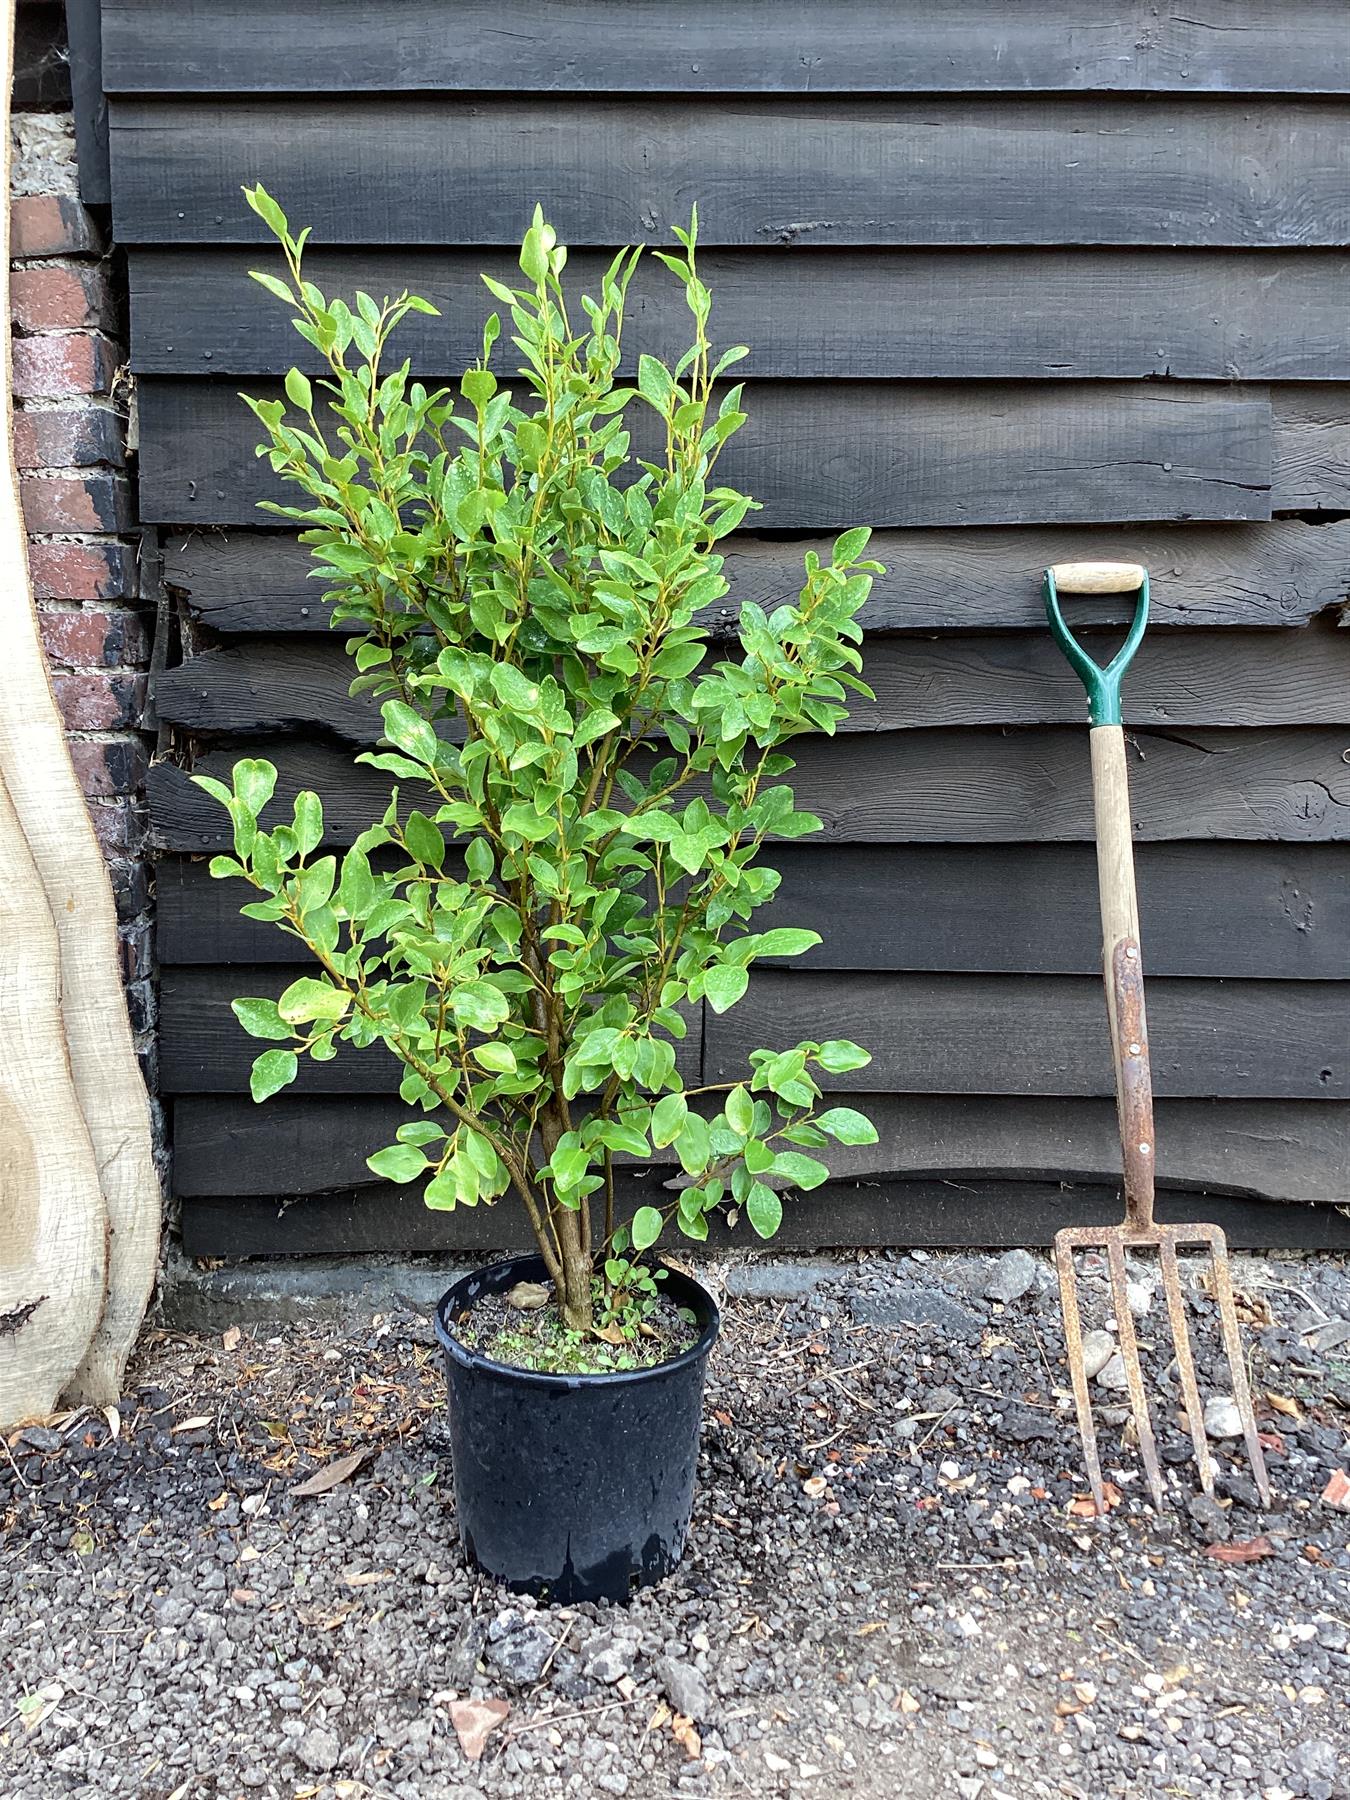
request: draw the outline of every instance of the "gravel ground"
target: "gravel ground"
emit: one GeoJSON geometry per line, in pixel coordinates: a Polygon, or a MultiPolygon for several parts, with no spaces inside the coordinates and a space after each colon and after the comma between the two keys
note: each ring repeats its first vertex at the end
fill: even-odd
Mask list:
{"type": "MultiPolygon", "coordinates": [[[[728,1286],[725,1336],[714,1357],[691,1546],[680,1573],[624,1610],[533,1608],[467,1571],[457,1544],[439,1365],[428,1320],[404,1307],[346,1322],[147,1335],[127,1398],[109,1418],[86,1412],[12,1434],[0,1467],[0,1795],[25,1796],[488,1800],[506,1796],[729,1795],[985,1800],[1150,1795],[1323,1800],[1350,1795],[1350,1514],[1322,1499],[1331,1475],[1350,1464],[1350,1272],[1336,1259],[1239,1260],[1237,1275],[1277,1503],[1263,1513],[1239,1451],[1220,1440],[1219,1503],[1199,1500],[1172,1403],[1156,1402],[1173,1503],[1155,1516],[1123,1434],[1110,1360],[1099,1379],[1105,1469],[1120,1498],[1106,1519],[1088,1518],[1047,1262],[1013,1251],[1004,1257],[906,1255],[713,1270],[728,1286]],[[361,1451],[366,1459],[327,1494],[294,1492],[315,1469],[361,1451]],[[494,1725],[477,1762],[461,1746],[474,1716],[494,1725]]],[[[1156,1373],[1166,1361],[1163,1311],[1142,1264],[1132,1301],[1156,1373]]],[[[1214,1339],[1208,1299],[1191,1296],[1197,1346],[1214,1339]]],[[[1105,1283],[1089,1272],[1090,1325],[1105,1328],[1105,1283]]]]}

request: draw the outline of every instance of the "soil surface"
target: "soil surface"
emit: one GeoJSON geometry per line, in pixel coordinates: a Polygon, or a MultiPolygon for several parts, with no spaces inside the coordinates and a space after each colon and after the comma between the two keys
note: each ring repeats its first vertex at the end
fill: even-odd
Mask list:
{"type": "Polygon", "coordinates": [[[554,1373],[597,1374],[647,1369],[680,1356],[698,1340],[698,1327],[672,1302],[660,1295],[649,1302],[639,1325],[625,1328],[613,1321],[591,1337],[567,1329],[551,1283],[519,1283],[505,1295],[485,1295],[451,1321],[453,1336],[463,1345],[495,1361],[521,1369],[554,1373]]]}
{"type": "MultiPolygon", "coordinates": [[[[1350,1514],[1326,1497],[1350,1462],[1350,1274],[1338,1259],[1236,1259],[1245,1337],[1276,1501],[1263,1511],[1237,1440],[1217,1438],[1217,1500],[1202,1497],[1166,1382],[1166,1313],[1142,1262],[1131,1290],[1169,1482],[1168,1508],[1154,1512],[1128,1439],[1110,1357],[1095,1384],[1112,1511],[1091,1518],[1060,1347],[1057,1301],[1044,1257],[1010,1254],[822,1259],[814,1268],[713,1265],[709,1285],[726,1286],[724,1338],[714,1353],[690,1549],[678,1574],[625,1609],[531,1607],[466,1568],[457,1540],[439,1357],[429,1320],[403,1307],[346,1321],[202,1336],[149,1332],[121,1407],[30,1425],[0,1450],[0,1795],[161,1800],[322,1800],[727,1795],[985,1800],[1222,1795],[1225,1800],[1341,1800],[1350,1795],[1350,1514]],[[318,1469],[339,1480],[324,1494],[298,1491],[318,1469]]],[[[1187,1301],[1214,1431],[1226,1430],[1212,1301],[1196,1286],[1187,1301]]],[[[1108,1330],[1105,1280],[1088,1271],[1089,1327],[1108,1330]]]]}

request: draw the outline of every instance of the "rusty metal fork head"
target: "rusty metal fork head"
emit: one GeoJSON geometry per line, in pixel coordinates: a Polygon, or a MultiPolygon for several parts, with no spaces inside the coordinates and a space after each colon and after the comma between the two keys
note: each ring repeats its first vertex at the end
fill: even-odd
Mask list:
{"type": "Polygon", "coordinates": [[[1163,1507],[1163,1483],[1133,1318],[1128,1301],[1125,1251],[1157,1251],[1184,1408],[1204,1493],[1214,1495],[1214,1467],[1207,1441],[1177,1257],[1177,1247],[1201,1247],[1210,1251],[1213,1293],[1219,1308],[1223,1346],[1229,1369],[1231,1393],[1239,1413],[1251,1469],[1263,1504],[1269,1506],[1271,1494],[1244,1363],[1225,1236],[1218,1227],[1205,1224],[1156,1225],[1150,1218],[1146,1224],[1136,1218],[1114,1228],[1076,1227],[1059,1230],[1054,1245],[1070,1374],[1092,1495],[1099,1515],[1107,1511],[1083,1350],[1082,1329],[1073,1257],[1075,1249],[1103,1251],[1106,1256],[1119,1345],[1140,1452],[1155,1507],[1163,1507]]]}

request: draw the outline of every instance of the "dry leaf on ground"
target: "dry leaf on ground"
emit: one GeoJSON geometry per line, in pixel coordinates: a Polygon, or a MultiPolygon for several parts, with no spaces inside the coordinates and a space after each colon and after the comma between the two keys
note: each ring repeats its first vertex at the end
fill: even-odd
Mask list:
{"type": "Polygon", "coordinates": [[[323,1465],[306,1478],[293,1486],[290,1491],[292,1497],[308,1497],[320,1495],[348,1480],[373,1453],[370,1446],[333,1460],[323,1465]]]}
{"type": "Polygon", "coordinates": [[[1276,1549],[1271,1539],[1263,1535],[1235,1542],[1210,1544],[1202,1553],[1209,1558],[1231,1564],[1249,1563],[1275,1555],[1276,1549]]]}

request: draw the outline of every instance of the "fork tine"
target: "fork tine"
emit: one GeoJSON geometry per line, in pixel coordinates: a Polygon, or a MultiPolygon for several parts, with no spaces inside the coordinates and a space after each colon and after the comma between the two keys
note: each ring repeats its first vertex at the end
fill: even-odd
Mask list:
{"type": "Polygon", "coordinates": [[[1175,1246],[1170,1237],[1165,1235],[1160,1239],[1159,1258],[1172,1338],[1175,1350],[1184,1405],[1203,1491],[1212,1498],[1214,1490],[1214,1470],[1207,1443],[1177,1260],[1175,1246]]]}
{"type": "Polygon", "coordinates": [[[1119,1237],[1108,1233],[1106,1244],[1114,1309],[1116,1315],[1122,1360],[1124,1364],[1140,1452],[1156,1508],[1162,1511],[1163,1495],[1160,1467],[1149,1413],[1132,1314],[1129,1309],[1124,1249],[1119,1237]]]}
{"type": "Polygon", "coordinates": [[[1067,1351],[1079,1429],[1093,1499],[1099,1516],[1105,1516],[1106,1506],[1088,1384],[1083,1358],[1081,1319],[1078,1304],[1072,1246],[1057,1235],[1054,1246],[1067,1351]]]}
{"type": "Polygon", "coordinates": [[[1230,1372],[1234,1400],[1240,1415],[1250,1464],[1263,1505],[1268,1508],[1271,1502],[1271,1492],[1264,1458],[1258,1437],[1251,1395],[1244,1364],[1225,1236],[1219,1228],[1215,1227],[1206,1233],[1210,1241],[1215,1295],[1219,1305],[1223,1341],[1230,1372]]]}

